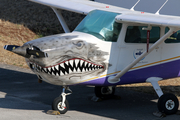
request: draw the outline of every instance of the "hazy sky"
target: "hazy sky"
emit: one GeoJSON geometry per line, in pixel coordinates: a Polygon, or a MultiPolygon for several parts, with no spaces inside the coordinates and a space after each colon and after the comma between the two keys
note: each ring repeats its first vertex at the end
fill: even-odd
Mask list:
{"type": "MultiPolygon", "coordinates": [[[[159,9],[166,1],[167,0],[141,0],[134,9],[138,11],[148,12],[152,13],[156,13],[159,9]]],[[[180,16],[180,0],[168,0],[168,1],[165,5],[161,10],[159,13],[161,14],[172,15],[180,16]]],[[[139,0],[94,0],[98,2],[103,2],[108,4],[112,4],[113,5],[122,7],[130,9],[131,8],[133,8],[131,7],[135,5],[134,4],[139,0]]]]}

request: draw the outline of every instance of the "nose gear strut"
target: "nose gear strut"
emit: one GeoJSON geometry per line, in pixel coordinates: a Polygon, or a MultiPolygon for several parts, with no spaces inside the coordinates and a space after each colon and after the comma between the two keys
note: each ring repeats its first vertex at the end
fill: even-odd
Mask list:
{"type": "Polygon", "coordinates": [[[64,114],[68,111],[69,107],[69,104],[67,100],[66,101],[66,96],[72,94],[72,90],[67,86],[63,86],[63,89],[61,95],[54,100],[52,104],[52,108],[53,110],[57,110],[61,113],[59,114],[64,114]],[[65,92],[67,91],[66,90],[70,92],[66,93],[65,92]]]}

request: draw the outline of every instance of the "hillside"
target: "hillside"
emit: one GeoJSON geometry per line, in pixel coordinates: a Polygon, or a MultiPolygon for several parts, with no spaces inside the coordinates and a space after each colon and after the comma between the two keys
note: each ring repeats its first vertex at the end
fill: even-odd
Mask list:
{"type": "MultiPolygon", "coordinates": [[[[15,65],[25,67],[27,67],[25,62],[23,58],[7,51],[3,50],[3,46],[7,44],[16,45],[22,45],[26,42],[40,37],[50,35],[62,33],[64,32],[56,16],[51,8],[41,5],[25,0],[0,0],[0,52],[1,50],[0,58],[0,62],[2,62],[8,64],[15,65]]],[[[83,17],[82,15],[77,14],[65,11],[63,11],[63,15],[67,23],[70,28],[70,31],[74,29],[78,23],[83,17]]]]}

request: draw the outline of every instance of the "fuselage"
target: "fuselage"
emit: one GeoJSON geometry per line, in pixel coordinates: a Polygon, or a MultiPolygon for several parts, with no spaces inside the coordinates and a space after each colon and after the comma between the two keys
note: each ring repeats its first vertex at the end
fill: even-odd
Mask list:
{"type": "MultiPolygon", "coordinates": [[[[105,86],[110,86],[124,84],[144,82],[151,77],[159,77],[165,79],[179,76],[180,66],[180,55],[178,51],[180,51],[180,33],[176,32],[160,45],[140,61],[117,81],[112,83],[109,79],[111,79],[114,77],[133,61],[139,57],[143,52],[147,50],[147,32],[142,29],[148,25],[129,23],[117,23],[114,18],[120,13],[115,13],[97,10],[96,10],[89,13],[85,18],[77,27],[72,33],[68,33],[55,35],[41,38],[28,42],[23,45],[23,50],[33,46],[39,50],[43,52],[48,54],[48,57],[38,58],[32,55],[26,59],[27,63],[32,70],[38,77],[40,79],[52,84],[57,85],[72,85],[77,84],[105,86]]],[[[168,31],[168,27],[156,26],[152,26],[150,33],[150,40],[148,46],[149,48],[154,43],[168,31]]]]}
{"type": "Polygon", "coordinates": [[[49,83],[57,85],[68,85],[81,83],[83,81],[87,79],[95,77],[100,76],[107,71],[109,65],[108,62],[108,58],[110,49],[109,44],[111,44],[112,43],[108,43],[102,44],[105,42],[101,41],[100,42],[100,46],[94,43],[99,40],[95,37],[91,35],[84,33],[76,32],[72,32],[74,33],[65,34],[61,34],[39,39],[25,43],[24,46],[35,46],[41,50],[42,51],[47,53],[49,57],[45,58],[34,58],[34,56],[29,57],[31,58],[26,58],[27,63],[32,70],[37,74],[39,78],[49,83]]]}

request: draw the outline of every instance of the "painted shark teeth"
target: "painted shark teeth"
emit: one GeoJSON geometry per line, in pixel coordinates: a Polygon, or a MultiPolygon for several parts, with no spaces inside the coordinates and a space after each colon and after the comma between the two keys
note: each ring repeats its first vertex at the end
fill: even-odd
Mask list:
{"type": "Polygon", "coordinates": [[[101,69],[105,68],[101,65],[98,65],[87,61],[82,59],[78,59],[79,58],[75,59],[71,59],[67,61],[61,63],[57,65],[48,67],[44,67],[44,68],[38,65],[37,65],[34,63],[29,63],[31,67],[33,65],[31,64],[35,64],[34,66],[36,66],[36,70],[38,70],[38,73],[40,71],[48,74],[56,76],[60,76],[74,73],[78,73],[92,71],[101,69]]]}

